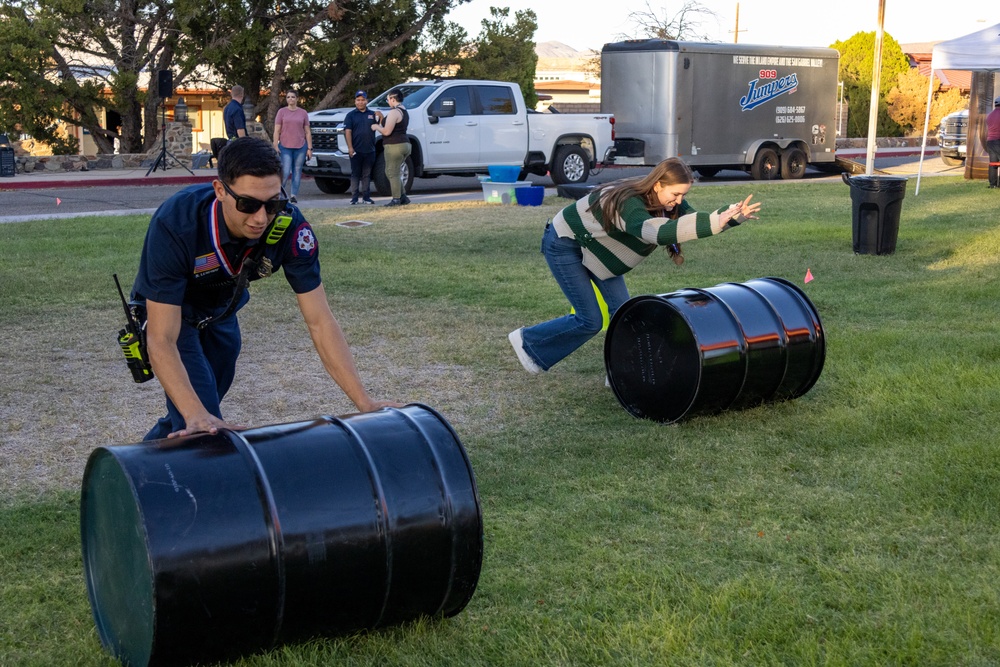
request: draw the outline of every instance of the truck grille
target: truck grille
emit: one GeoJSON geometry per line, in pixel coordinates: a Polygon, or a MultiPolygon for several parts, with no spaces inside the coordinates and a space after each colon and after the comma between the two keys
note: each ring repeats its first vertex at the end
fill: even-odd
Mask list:
{"type": "Polygon", "coordinates": [[[314,152],[335,152],[338,148],[338,137],[343,131],[339,122],[314,121],[310,123],[310,129],[312,136],[314,152]]]}
{"type": "Polygon", "coordinates": [[[960,117],[959,118],[949,119],[943,124],[943,133],[954,135],[959,134],[965,134],[965,119],[960,117]]]}

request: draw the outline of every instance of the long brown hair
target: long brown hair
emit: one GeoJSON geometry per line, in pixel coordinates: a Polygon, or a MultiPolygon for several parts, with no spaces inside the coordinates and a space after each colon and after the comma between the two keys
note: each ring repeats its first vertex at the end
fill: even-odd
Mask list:
{"type": "MultiPolygon", "coordinates": [[[[592,204],[587,210],[592,210],[595,205],[599,205],[603,228],[606,232],[611,230],[614,226],[613,222],[627,199],[638,196],[642,198],[648,211],[652,214],[662,213],[663,209],[653,188],[658,182],[661,187],[682,184],[690,184],[694,182],[694,177],[690,168],[680,158],[667,158],[654,167],[648,175],[609,183],[601,188],[598,204],[592,204]]],[[[675,206],[669,217],[677,217],[680,208],[675,206]]]]}

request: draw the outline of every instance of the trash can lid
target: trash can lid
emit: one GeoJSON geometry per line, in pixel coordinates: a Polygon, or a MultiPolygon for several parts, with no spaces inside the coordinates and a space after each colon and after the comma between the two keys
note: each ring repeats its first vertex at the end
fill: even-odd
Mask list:
{"type": "Polygon", "coordinates": [[[908,178],[904,176],[860,175],[851,177],[844,173],[843,179],[849,186],[870,191],[897,191],[905,188],[908,178]]]}

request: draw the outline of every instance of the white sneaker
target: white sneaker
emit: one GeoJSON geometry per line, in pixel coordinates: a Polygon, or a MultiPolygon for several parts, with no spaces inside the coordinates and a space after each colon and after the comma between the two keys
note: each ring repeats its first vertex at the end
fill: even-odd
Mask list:
{"type": "Polygon", "coordinates": [[[518,329],[509,333],[508,338],[520,362],[526,371],[532,374],[537,374],[542,371],[541,367],[533,360],[523,348],[522,329],[518,329]]]}

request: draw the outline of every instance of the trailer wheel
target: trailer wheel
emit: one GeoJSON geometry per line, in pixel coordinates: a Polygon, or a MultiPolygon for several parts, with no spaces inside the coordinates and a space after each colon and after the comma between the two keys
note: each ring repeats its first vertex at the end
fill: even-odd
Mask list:
{"type": "Polygon", "coordinates": [[[698,167],[696,170],[700,176],[707,178],[711,178],[717,175],[720,170],[719,168],[709,167],[698,167]]]}
{"type": "Polygon", "coordinates": [[[551,178],[555,185],[585,183],[589,176],[589,158],[586,152],[578,146],[570,144],[562,146],[556,150],[551,169],[551,178]]]}
{"type": "Polygon", "coordinates": [[[324,177],[314,177],[314,180],[319,190],[326,194],[342,194],[348,191],[350,187],[350,180],[336,179],[324,177]]]}
{"type": "Polygon", "coordinates": [[[799,179],[804,176],[808,164],[808,160],[805,152],[801,149],[792,147],[784,151],[781,156],[781,177],[786,180],[799,179]]]}
{"type": "Polygon", "coordinates": [[[778,154],[774,149],[765,147],[758,150],[751,167],[751,176],[756,180],[774,180],[780,178],[781,164],[778,154]]]}

